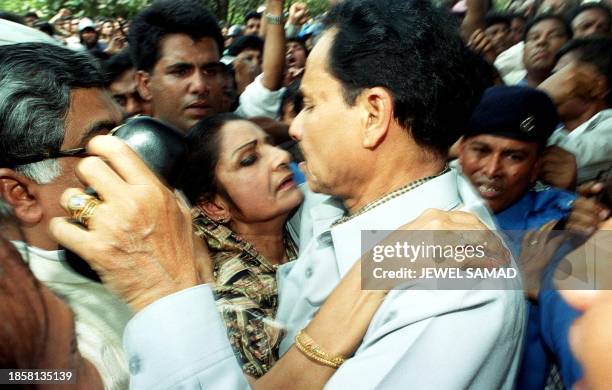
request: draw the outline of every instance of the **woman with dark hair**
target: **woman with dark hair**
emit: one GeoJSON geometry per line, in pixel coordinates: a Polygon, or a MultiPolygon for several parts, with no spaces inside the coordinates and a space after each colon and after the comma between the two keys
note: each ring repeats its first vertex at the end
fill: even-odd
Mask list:
{"type": "Polygon", "coordinates": [[[109,44],[112,38],[115,33],[115,22],[111,19],[106,19],[102,21],[102,22],[99,29],[99,42],[103,43],[107,46],[109,44]]]}

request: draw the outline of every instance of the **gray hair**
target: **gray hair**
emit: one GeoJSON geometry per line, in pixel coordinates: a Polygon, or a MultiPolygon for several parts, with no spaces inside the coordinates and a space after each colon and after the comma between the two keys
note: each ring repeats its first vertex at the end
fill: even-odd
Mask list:
{"type": "Polygon", "coordinates": [[[58,159],[50,159],[23,165],[15,163],[21,157],[41,153],[60,150],[65,134],[65,121],[70,105],[70,91],[76,88],[104,88],[104,79],[95,60],[87,54],[44,43],[24,43],[0,47],[0,167],[12,167],[17,172],[40,184],[47,184],[62,174],[58,159]]]}

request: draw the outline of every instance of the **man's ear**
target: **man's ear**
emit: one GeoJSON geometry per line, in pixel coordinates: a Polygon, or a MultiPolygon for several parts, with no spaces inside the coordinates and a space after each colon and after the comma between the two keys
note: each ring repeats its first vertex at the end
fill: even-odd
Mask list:
{"type": "Polygon", "coordinates": [[[541,152],[540,152],[536,162],[533,167],[530,178],[530,183],[535,183],[539,177],[542,164],[542,155],[543,151],[541,152]]]}
{"type": "Polygon", "coordinates": [[[464,154],[466,146],[466,138],[462,136],[461,138],[452,145],[449,151],[449,159],[452,158],[456,158],[461,159],[464,154]]]}
{"type": "Polygon", "coordinates": [[[362,146],[368,149],[374,149],[383,142],[389,130],[393,117],[393,98],[387,89],[380,87],[368,88],[358,97],[360,106],[364,108],[362,122],[362,146]]]}
{"type": "Polygon", "coordinates": [[[603,100],[606,101],[608,96],[611,92],[610,90],[610,86],[606,78],[602,76],[598,75],[597,79],[591,90],[591,97],[595,98],[599,100],[603,100]]]}
{"type": "Polygon", "coordinates": [[[231,221],[231,213],[228,206],[226,201],[219,195],[215,195],[211,198],[201,198],[197,201],[197,205],[208,217],[217,222],[221,223],[225,223],[231,221]]]}
{"type": "Polygon", "coordinates": [[[38,189],[39,185],[31,180],[23,176],[8,168],[0,168],[0,198],[10,205],[15,215],[23,225],[35,225],[39,223],[43,217],[43,210],[37,198],[38,189]]]}
{"type": "Polygon", "coordinates": [[[135,74],[136,83],[138,92],[142,98],[146,101],[152,101],[152,94],[150,89],[150,85],[151,77],[150,73],[142,70],[138,70],[135,74]]]}

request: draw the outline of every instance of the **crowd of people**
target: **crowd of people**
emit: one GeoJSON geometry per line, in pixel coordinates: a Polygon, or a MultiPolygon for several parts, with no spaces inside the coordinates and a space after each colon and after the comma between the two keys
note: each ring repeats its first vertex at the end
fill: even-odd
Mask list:
{"type": "Polygon", "coordinates": [[[38,369],[74,370],[78,389],[248,388],[433,388],[521,389],[606,388],[612,379],[612,307],[610,262],[612,254],[612,14],[606,2],[515,0],[502,13],[487,0],[467,0],[439,5],[423,0],[336,0],[323,15],[311,18],[306,4],[272,0],[244,16],[244,25],[224,25],[198,0],[155,0],[130,20],[74,16],[65,8],[44,22],[34,11],[23,15],[0,13],[0,318],[0,367],[15,370],[38,369]],[[368,251],[363,232],[405,232],[407,239],[417,230],[481,232],[459,238],[461,247],[487,243],[487,259],[467,265],[449,258],[414,263],[411,268],[443,267],[518,269],[518,278],[480,278],[467,289],[430,288],[414,280],[375,290],[363,289],[368,251]],[[160,168],[171,154],[172,169],[160,168]]]}

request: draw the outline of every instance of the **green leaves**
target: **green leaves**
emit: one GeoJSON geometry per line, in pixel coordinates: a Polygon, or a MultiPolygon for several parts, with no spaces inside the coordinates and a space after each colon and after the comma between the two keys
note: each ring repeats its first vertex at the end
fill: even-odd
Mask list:
{"type": "MultiPolygon", "coordinates": [[[[30,11],[35,11],[43,18],[51,18],[62,8],[67,8],[71,10],[72,14],[80,17],[85,16],[94,18],[100,16],[114,17],[121,16],[129,19],[152,1],[150,0],[0,0],[0,9],[21,14],[30,11]]],[[[265,0],[200,0],[215,13],[220,20],[227,20],[229,24],[244,24],[244,17],[247,12],[257,9],[260,5],[265,4],[265,0]]],[[[322,13],[328,8],[329,0],[285,0],[285,6],[287,11],[291,4],[298,1],[308,4],[312,17],[322,13]]]]}

